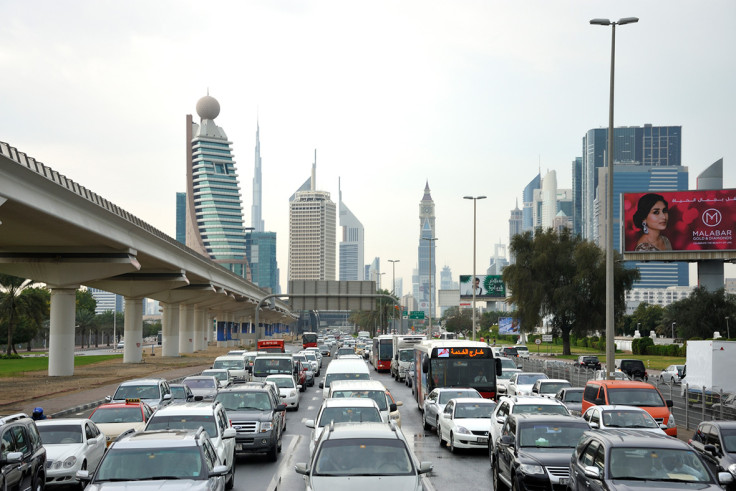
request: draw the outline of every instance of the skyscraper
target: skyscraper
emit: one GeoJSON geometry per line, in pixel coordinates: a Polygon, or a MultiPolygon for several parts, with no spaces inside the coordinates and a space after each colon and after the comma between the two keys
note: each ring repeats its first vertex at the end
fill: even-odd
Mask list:
{"type": "Polygon", "coordinates": [[[186,192],[176,192],[176,240],[183,244],[186,244],[186,192]]]}
{"type": "Polygon", "coordinates": [[[529,231],[533,231],[535,227],[534,222],[534,212],[533,208],[534,194],[535,190],[540,189],[541,179],[541,173],[538,173],[527,185],[524,189],[522,199],[523,199],[522,220],[522,232],[529,231]]]}
{"type": "Polygon", "coordinates": [[[288,276],[289,280],[335,280],[336,267],[335,263],[336,249],[336,204],[330,200],[330,192],[316,191],[316,151],[315,160],[313,164],[309,190],[301,190],[296,192],[289,204],[289,255],[288,276]]]}
{"type": "Polygon", "coordinates": [[[260,144],[259,131],[260,133],[259,123],[257,122],[255,153],[255,162],[254,175],[252,183],[253,189],[253,193],[251,211],[251,224],[255,232],[264,232],[264,222],[262,219],[262,182],[261,165],[260,144]]]}
{"type": "Polygon", "coordinates": [[[194,123],[190,114],[186,116],[187,161],[186,245],[203,255],[208,257],[246,279],[250,280],[246,255],[246,240],[243,219],[242,202],[236,169],[231,148],[232,143],[228,140],[224,130],[216,125],[214,119],[220,114],[220,105],[216,99],[208,95],[199,100],[196,107],[200,120],[200,124],[194,123]]]}
{"type": "Polygon", "coordinates": [[[339,258],[340,266],[339,277],[340,281],[362,281],[364,270],[364,229],[362,224],[343,202],[340,181],[338,181],[339,205],[339,224],[342,230],[341,241],[339,247],[339,258]]]}
{"type": "MultiPolygon", "coordinates": [[[[518,206],[518,200],[517,198],[515,209],[511,210],[510,214],[509,225],[509,237],[508,242],[510,245],[514,236],[518,234],[522,233],[523,212],[518,206]]],[[[512,253],[510,259],[512,263],[516,260],[515,259],[512,253]]]]}
{"type": "Polygon", "coordinates": [[[424,311],[426,316],[430,316],[430,305],[434,311],[437,303],[436,302],[435,292],[437,287],[436,278],[436,267],[435,240],[430,240],[435,238],[435,205],[432,199],[427,181],[422,199],[419,204],[419,226],[418,265],[418,274],[414,287],[414,297],[418,304],[418,309],[424,311]]]}

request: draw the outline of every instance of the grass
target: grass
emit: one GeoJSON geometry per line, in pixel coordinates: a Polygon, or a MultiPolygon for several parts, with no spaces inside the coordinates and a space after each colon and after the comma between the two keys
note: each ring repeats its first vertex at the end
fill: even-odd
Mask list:
{"type": "MultiPolygon", "coordinates": [[[[685,364],[686,360],[685,357],[681,357],[650,355],[635,355],[628,352],[616,351],[616,358],[638,359],[643,361],[647,369],[662,370],[673,364],[685,364]]],[[[562,355],[562,345],[553,345],[546,343],[542,343],[539,347],[539,354],[548,353],[554,353],[558,359],[568,359],[575,360],[578,356],[589,354],[598,356],[601,363],[605,363],[606,359],[605,353],[599,351],[592,348],[571,346],[571,355],[562,355]]],[[[533,344],[527,344],[532,355],[537,354],[537,346],[533,344]]]]}
{"type": "MultiPolygon", "coordinates": [[[[39,371],[48,370],[48,357],[30,357],[28,358],[0,360],[0,377],[9,377],[21,375],[26,372],[39,371]]],[[[112,355],[104,355],[76,356],[74,360],[75,367],[83,366],[97,363],[117,358],[122,358],[122,354],[116,354],[112,355]]]]}

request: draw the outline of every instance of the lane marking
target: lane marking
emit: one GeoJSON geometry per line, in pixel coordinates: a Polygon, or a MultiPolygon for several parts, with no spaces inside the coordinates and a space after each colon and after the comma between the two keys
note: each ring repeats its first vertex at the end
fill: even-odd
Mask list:
{"type": "Polygon", "coordinates": [[[282,459],[273,478],[266,488],[267,491],[276,491],[282,479],[282,475],[292,466],[292,459],[294,455],[294,450],[301,439],[301,435],[294,436],[285,453],[283,449],[281,453],[285,458],[282,459]]]}

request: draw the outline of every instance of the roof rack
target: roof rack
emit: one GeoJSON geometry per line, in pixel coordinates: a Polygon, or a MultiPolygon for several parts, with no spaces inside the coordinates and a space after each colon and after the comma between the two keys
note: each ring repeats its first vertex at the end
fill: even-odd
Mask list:
{"type": "Polygon", "coordinates": [[[24,418],[28,418],[28,415],[25,413],[17,413],[10,415],[0,418],[0,424],[5,424],[20,420],[24,418]]]}

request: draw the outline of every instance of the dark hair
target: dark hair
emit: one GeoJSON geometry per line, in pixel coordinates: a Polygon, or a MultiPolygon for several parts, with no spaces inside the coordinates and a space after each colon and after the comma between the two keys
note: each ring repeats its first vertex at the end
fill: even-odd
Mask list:
{"type": "Polygon", "coordinates": [[[660,201],[664,203],[667,210],[668,204],[664,197],[661,195],[653,193],[649,193],[642,196],[639,200],[637,210],[633,216],[634,226],[637,228],[642,229],[642,223],[646,218],[655,204],[660,201]]]}

